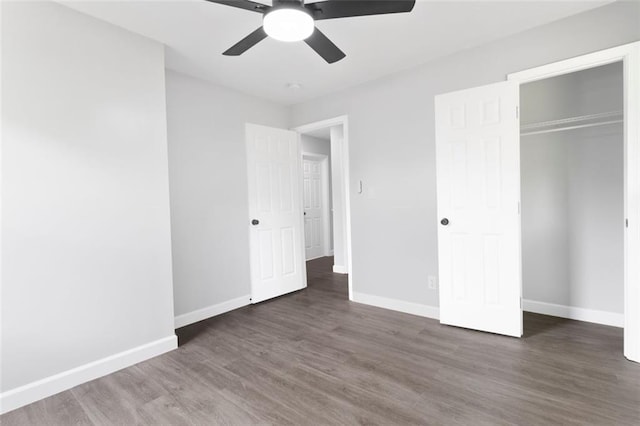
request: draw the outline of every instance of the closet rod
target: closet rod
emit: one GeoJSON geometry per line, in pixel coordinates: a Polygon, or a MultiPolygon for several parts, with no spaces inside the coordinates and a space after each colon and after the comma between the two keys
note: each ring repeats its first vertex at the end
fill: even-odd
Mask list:
{"type": "Polygon", "coordinates": [[[609,112],[599,113],[579,116],[566,118],[562,119],[552,120],[534,123],[524,124],[521,125],[521,130],[530,130],[547,127],[572,123],[589,121],[599,119],[623,118],[623,111],[611,111],[609,112]]]}
{"type": "Polygon", "coordinates": [[[606,125],[610,124],[623,123],[624,121],[623,119],[613,120],[602,122],[591,123],[579,125],[557,128],[536,131],[526,132],[521,133],[521,136],[527,136],[532,135],[549,133],[576,129],[606,125]]]}

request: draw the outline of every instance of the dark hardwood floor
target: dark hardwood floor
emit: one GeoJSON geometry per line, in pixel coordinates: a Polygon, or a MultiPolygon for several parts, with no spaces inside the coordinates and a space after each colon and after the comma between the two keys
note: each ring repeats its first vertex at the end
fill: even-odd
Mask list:
{"type": "Polygon", "coordinates": [[[308,263],[309,287],[302,291],[222,315],[178,330],[180,349],[0,416],[1,425],[133,424],[283,424],[306,425],[333,424],[378,424],[491,425],[502,424],[547,425],[555,424],[640,425],[640,365],[625,360],[622,354],[622,329],[530,314],[525,314],[525,337],[517,339],[439,325],[437,321],[349,302],[345,277],[331,273],[331,259],[323,258],[308,263]]]}

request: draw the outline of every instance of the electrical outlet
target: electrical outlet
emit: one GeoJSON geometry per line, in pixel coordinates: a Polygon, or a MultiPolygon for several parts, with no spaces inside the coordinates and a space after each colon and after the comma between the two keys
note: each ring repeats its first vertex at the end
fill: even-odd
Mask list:
{"type": "Polygon", "coordinates": [[[437,277],[433,276],[428,276],[428,288],[431,290],[436,290],[437,288],[437,277]]]}

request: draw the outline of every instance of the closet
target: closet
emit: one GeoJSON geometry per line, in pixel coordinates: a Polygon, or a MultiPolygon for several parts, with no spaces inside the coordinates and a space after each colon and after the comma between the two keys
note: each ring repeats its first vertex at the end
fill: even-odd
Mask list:
{"type": "Polygon", "coordinates": [[[607,313],[610,324],[622,326],[624,309],[624,149],[623,107],[624,103],[623,63],[618,62],[520,85],[520,121],[522,266],[523,302],[525,310],[544,313],[553,311],[559,314],[578,311],[585,312],[607,313]]]}

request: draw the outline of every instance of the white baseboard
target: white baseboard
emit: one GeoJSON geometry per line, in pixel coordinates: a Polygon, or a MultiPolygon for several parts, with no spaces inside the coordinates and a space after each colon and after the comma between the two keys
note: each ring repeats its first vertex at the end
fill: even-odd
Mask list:
{"type": "Polygon", "coordinates": [[[582,321],[617,327],[624,327],[624,314],[575,307],[571,306],[562,305],[523,299],[523,310],[529,312],[582,321]]]}
{"type": "Polygon", "coordinates": [[[176,316],[174,320],[174,324],[175,328],[179,328],[214,316],[222,314],[241,307],[249,305],[251,296],[247,295],[214,305],[213,305],[184,314],[176,316]]]}
{"type": "Polygon", "coordinates": [[[437,307],[399,300],[355,292],[353,292],[353,301],[355,302],[374,306],[424,317],[435,319],[439,319],[439,308],[437,307]]]}
{"type": "Polygon", "coordinates": [[[338,265],[333,265],[333,271],[334,273],[347,274],[348,272],[346,266],[338,265]]]}
{"type": "MultiPolygon", "coordinates": [[[[611,326],[620,327],[624,327],[624,314],[554,304],[529,300],[523,300],[523,310],[529,312],[577,320],[611,326]]],[[[353,301],[356,302],[425,317],[435,319],[439,319],[439,308],[437,307],[399,300],[355,292],[353,292],[353,301]]]]}
{"type": "Polygon", "coordinates": [[[174,334],[167,337],[118,353],[28,384],[3,392],[0,396],[0,414],[5,413],[87,382],[162,354],[177,348],[177,338],[174,334]]]}

